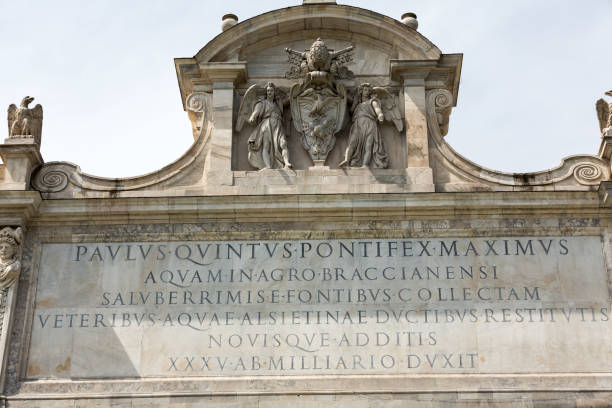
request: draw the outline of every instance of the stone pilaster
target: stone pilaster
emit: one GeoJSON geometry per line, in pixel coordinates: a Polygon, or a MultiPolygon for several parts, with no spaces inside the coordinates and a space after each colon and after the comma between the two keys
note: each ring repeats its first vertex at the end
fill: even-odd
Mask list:
{"type": "Polygon", "coordinates": [[[19,279],[21,268],[21,248],[23,241],[23,231],[21,227],[14,228],[10,227],[5,227],[0,230],[0,390],[4,391],[6,377],[7,363],[9,352],[10,337],[15,309],[19,279]]]}
{"type": "Polygon", "coordinates": [[[424,61],[403,61],[393,60],[391,64],[391,77],[400,83],[404,101],[405,132],[407,173],[407,177],[411,184],[415,184],[415,190],[422,191],[434,191],[433,173],[429,163],[429,149],[427,123],[426,88],[426,80],[432,69],[436,66],[436,62],[424,61]]]}
{"type": "Polygon", "coordinates": [[[211,83],[213,89],[212,102],[213,128],[205,161],[204,177],[206,185],[233,185],[233,176],[231,167],[232,147],[232,139],[234,119],[233,101],[235,85],[245,80],[247,75],[246,63],[242,62],[231,63],[212,63],[200,64],[200,72],[207,82],[211,83]]]}
{"type": "Polygon", "coordinates": [[[0,181],[0,190],[28,190],[30,185],[30,180],[32,172],[35,168],[44,162],[40,153],[40,145],[36,143],[34,138],[30,137],[13,137],[5,139],[5,143],[0,145],[0,155],[5,165],[4,179],[0,181]]]}
{"type": "Polygon", "coordinates": [[[414,78],[408,75],[403,78],[404,112],[407,126],[405,126],[406,150],[407,155],[406,159],[409,168],[414,167],[429,167],[426,108],[425,97],[425,82],[423,78],[414,78]]]}
{"type": "Polygon", "coordinates": [[[0,389],[4,395],[7,363],[9,352],[10,336],[13,320],[13,315],[15,311],[15,306],[17,297],[18,281],[9,287],[0,290],[0,389]]]}

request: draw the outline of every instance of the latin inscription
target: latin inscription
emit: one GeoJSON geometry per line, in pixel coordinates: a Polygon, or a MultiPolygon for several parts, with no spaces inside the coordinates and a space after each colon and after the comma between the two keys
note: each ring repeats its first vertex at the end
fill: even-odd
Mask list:
{"type": "MultiPolygon", "coordinates": [[[[430,373],[529,372],[548,370],[548,359],[563,358],[563,348],[583,347],[581,333],[610,334],[610,308],[600,240],[594,237],[291,241],[45,244],[34,316],[29,377],[39,378],[85,374],[96,376],[148,375],[209,376],[296,373],[430,373]],[[70,373],[58,372],[56,362],[71,357],[70,373]],[[55,345],[50,354],[44,352],[49,337],[55,345]],[[511,345],[522,344],[521,350],[511,345]]],[[[604,346],[600,355],[589,355],[582,365],[590,367],[600,361],[599,370],[611,369],[600,360],[610,347],[604,346]]]]}

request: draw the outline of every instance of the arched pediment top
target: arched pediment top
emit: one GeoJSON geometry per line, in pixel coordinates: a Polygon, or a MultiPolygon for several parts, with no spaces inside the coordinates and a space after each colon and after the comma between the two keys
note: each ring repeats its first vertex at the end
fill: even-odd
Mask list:
{"type": "Polygon", "coordinates": [[[342,33],[343,39],[358,41],[369,40],[386,43],[398,52],[396,57],[424,60],[438,60],[442,52],[431,42],[417,31],[390,17],[369,10],[343,5],[303,5],[271,11],[246,20],[221,33],[201,49],[193,58],[199,63],[227,61],[242,50],[264,40],[271,46],[276,41],[280,43],[291,37],[294,32],[326,32],[336,34],[342,33]]]}

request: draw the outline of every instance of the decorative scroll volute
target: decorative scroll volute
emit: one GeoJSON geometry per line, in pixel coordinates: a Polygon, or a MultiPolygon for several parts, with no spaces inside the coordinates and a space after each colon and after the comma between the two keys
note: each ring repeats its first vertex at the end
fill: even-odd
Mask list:
{"type": "Polygon", "coordinates": [[[452,93],[446,89],[435,89],[427,93],[428,108],[435,110],[438,125],[442,136],[446,136],[448,132],[450,114],[452,109],[454,99],[452,93]]]}
{"type": "Polygon", "coordinates": [[[194,139],[196,139],[201,135],[207,121],[212,120],[212,97],[211,93],[205,92],[195,92],[187,96],[185,103],[185,105],[189,118],[191,122],[194,139]]]}
{"type": "Polygon", "coordinates": [[[606,177],[604,170],[604,168],[595,164],[587,162],[583,162],[576,165],[573,170],[573,175],[576,180],[579,184],[586,185],[599,185],[601,181],[605,181],[606,177]]]}
{"type": "Polygon", "coordinates": [[[34,175],[31,183],[34,188],[35,189],[41,192],[50,193],[55,193],[63,191],[69,185],[69,175],[63,170],[61,165],[48,164],[41,167],[34,175]]]}

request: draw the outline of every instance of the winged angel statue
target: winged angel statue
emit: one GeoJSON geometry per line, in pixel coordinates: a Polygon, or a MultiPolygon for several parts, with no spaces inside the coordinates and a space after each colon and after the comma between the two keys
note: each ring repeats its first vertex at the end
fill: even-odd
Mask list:
{"type": "Polygon", "coordinates": [[[236,131],[241,131],[246,121],[255,127],[248,140],[248,160],[251,165],[259,169],[286,168],[292,168],[289,158],[286,137],[283,125],[282,114],[285,103],[280,92],[272,82],[267,82],[265,89],[265,97],[258,96],[261,90],[257,84],[252,85],[247,91],[240,105],[236,126],[236,131]]]}
{"type": "MultiPolygon", "coordinates": [[[[603,98],[596,101],[596,108],[601,131],[603,136],[612,136],[612,103],[607,103],[603,98]]],[[[612,90],[605,92],[605,95],[612,97],[612,90]]]]}
{"type": "Polygon", "coordinates": [[[41,135],[43,112],[41,105],[37,104],[34,108],[30,109],[28,106],[34,99],[33,97],[27,96],[22,99],[19,108],[15,104],[11,104],[8,109],[9,138],[18,137],[33,137],[36,143],[40,144],[41,139],[41,135]]]}
{"type": "Polygon", "coordinates": [[[368,83],[363,83],[358,89],[351,108],[353,122],[349,134],[349,143],[345,154],[345,158],[338,166],[385,168],[388,168],[388,157],[383,142],[378,124],[386,121],[392,121],[400,133],[403,129],[403,121],[394,97],[387,89],[380,87],[374,87],[368,83]]]}

